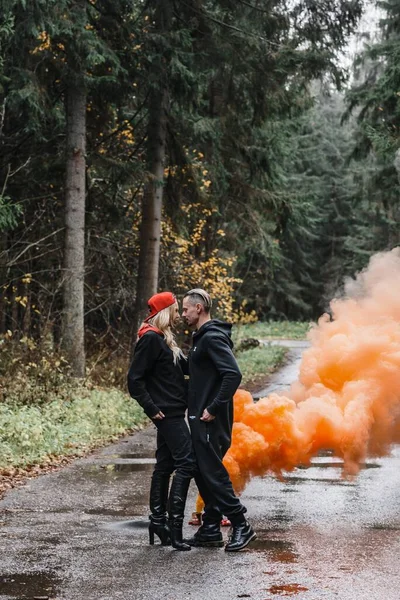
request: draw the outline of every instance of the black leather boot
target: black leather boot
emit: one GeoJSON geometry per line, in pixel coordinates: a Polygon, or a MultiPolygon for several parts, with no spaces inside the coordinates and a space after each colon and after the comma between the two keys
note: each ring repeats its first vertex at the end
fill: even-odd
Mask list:
{"type": "Polygon", "coordinates": [[[252,541],[256,539],[256,534],[249,523],[245,520],[240,522],[232,525],[232,530],[230,534],[229,540],[225,547],[225,551],[230,552],[234,552],[239,551],[243,549],[252,541]]]}
{"type": "Polygon", "coordinates": [[[166,546],[171,546],[171,536],[169,527],[168,522],[164,521],[159,523],[155,520],[151,520],[149,527],[149,541],[150,545],[154,545],[154,535],[156,534],[159,538],[161,542],[161,545],[166,546]]]}
{"type": "Polygon", "coordinates": [[[169,504],[168,508],[169,516],[169,524],[172,547],[176,549],[176,550],[185,551],[191,550],[191,546],[183,541],[182,529],[183,525],[185,505],[191,478],[180,474],[179,472],[176,472],[172,483],[169,498],[169,504]]]}
{"type": "Polygon", "coordinates": [[[149,533],[149,541],[152,546],[154,543],[154,535],[158,536],[162,545],[166,546],[171,544],[169,527],[167,520],[167,511],[166,513],[169,485],[170,475],[162,472],[154,471],[152,477],[150,493],[150,508],[151,512],[150,516],[149,533]]]}
{"type": "Polygon", "coordinates": [[[205,522],[197,531],[192,538],[185,540],[190,546],[199,547],[222,547],[224,544],[221,531],[220,530],[220,522],[205,522]]]}

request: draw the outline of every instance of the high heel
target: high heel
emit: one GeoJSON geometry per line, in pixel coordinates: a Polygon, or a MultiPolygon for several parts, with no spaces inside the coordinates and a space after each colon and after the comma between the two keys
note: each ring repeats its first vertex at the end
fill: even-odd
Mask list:
{"type": "Polygon", "coordinates": [[[169,526],[168,528],[166,509],[169,487],[169,483],[170,477],[169,473],[154,471],[152,478],[150,493],[150,508],[151,512],[150,516],[149,533],[149,541],[150,545],[154,545],[154,535],[156,534],[159,538],[163,546],[171,545],[169,526]]]}
{"type": "Polygon", "coordinates": [[[150,525],[149,527],[149,541],[150,545],[154,545],[154,532],[151,528],[150,530],[150,525]]]}
{"type": "Polygon", "coordinates": [[[162,546],[167,546],[171,545],[171,537],[170,530],[166,522],[158,523],[150,522],[149,527],[149,541],[150,545],[154,545],[154,533],[159,537],[162,546]]]}

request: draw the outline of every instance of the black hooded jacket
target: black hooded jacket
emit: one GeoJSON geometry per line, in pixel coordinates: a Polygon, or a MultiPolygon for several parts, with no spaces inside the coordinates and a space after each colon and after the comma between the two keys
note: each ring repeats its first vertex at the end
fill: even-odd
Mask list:
{"type": "Polygon", "coordinates": [[[137,342],[132,363],[128,375],[128,387],[130,395],[141,405],[148,417],[153,418],[160,410],[168,417],[182,416],[186,413],[187,403],[186,385],[184,375],[186,359],[182,358],[174,365],[172,351],[168,346],[163,336],[153,331],[148,331],[137,342]]]}
{"type": "Polygon", "coordinates": [[[231,338],[231,324],[214,319],[205,323],[193,335],[193,345],[189,355],[189,393],[188,408],[189,420],[199,420],[205,408],[219,421],[229,423],[229,428],[232,428],[233,416],[233,397],[241,381],[242,376],[232,351],[233,345],[231,338]]]}

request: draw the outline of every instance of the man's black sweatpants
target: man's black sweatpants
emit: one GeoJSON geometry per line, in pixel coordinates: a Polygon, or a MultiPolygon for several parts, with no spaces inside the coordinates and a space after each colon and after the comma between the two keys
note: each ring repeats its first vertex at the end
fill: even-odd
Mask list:
{"type": "Polygon", "coordinates": [[[193,444],[199,471],[195,476],[196,484],[205,503],[204,523],[220,522],[222,515],[226,515],[233,524],[241,522],[246,509],[235,495],[231,481],[222,460],[230,445],[230,441],[225,432],[219,427],[218,418],[209,422],[204,422],[197,418],[189,420],[193,444]]]}

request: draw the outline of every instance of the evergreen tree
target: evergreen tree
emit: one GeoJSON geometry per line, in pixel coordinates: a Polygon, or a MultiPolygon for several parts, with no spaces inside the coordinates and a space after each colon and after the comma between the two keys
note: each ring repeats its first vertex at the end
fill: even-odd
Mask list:
{"type": "Polygon", "coordinates": [[[303,219],[306,211],[295,203],[285,184],[286,175],[281,167],[290,149],[288,138],[288,122],[298,120],[311,104],[310,81],[328,75],[339,88],[344,83],[345,75],[337,62],[337,54],[345,45],[347,36],[354,28],[360,15],[362,2],[304,2],[294,3],[271,2],[261,5],[225,1],[205,2],[199,11],[205,37],[197,42],[202,51],[197,51],[208,82],[195,116],[188,123],[184,139],[197,139],[196,147],[205,157],[204,165],[210,185],[199,196],[219,211],[210,216],[210,247],[221,243],[217,233],[222,227],[226,233],[222,246],[232,254],[241,245],[235,274],[245,280],[240,290],[260,315],[276,316],[288,313],[288,305],[298,304],[297,314],[304,314],[306,303],[310,311],[310,303],[300,298],[304,285],[299,287],[286,270],[286,284],[277,272],[284,270],[285,253],[279,241],[290,213],[292,219],[303,219]],[[288,299],[277,306],[277,297],[288,299]]]}
{"type": "Polygon", "coordinates": [[[151,34],[152,56],[148,75],[149,79],[147,138],[147,150],[146,154],[147,168],[147,180],[144,187],[142,202],[142,211],[140,235],[140,249],[136,290],[136,302],[133,320],[134,341],[140,323],[147,314],[147,300],[158,291],[162,211],[167,130],[170,96],[168,67],[169,60],[168,53],[169,49],[168,44],[171,33],[173,7],[169,0],[163,2],[149,2],[149,10],[153,20],[153,26],[151,34]]]}
{"type": "Polygon", "coordinates": [[[329,301],[341,286],[344,276],[352,272],[352,264],[348,257],[347,242],[353,233],[354,211],[358,186],[356,166],[349,159],[354,148],[353,138],[356,127],[353,119],[343,127],[341,121],[344,109],[343,94],[322,88],[316,95],[314,105],[296,124],[292,124],[292,132],[289,137],[291,150],[284,164],[288,192],[292,198],[292,207],[285,221],[281,223],[280,242],[284,258],[276,272],[277,296],[273,303],[274,307],[282,305],[282,313],[298,319],[316,317],[327,308],[329,301]]]}
{"type": "Polygon", "coordinates": [[[352,111],[357,115],[359,125],[354,156],[360,163],[360,170],[364,170],[363,184],[360,188],[356,210],[356,224],[352,243],[348,243],[349,251],[353,252],[353,263],[359,268],[365,267],[370,255],[379,250],[392,248],[400,243],[400,238],[398,224],[400,219],[398,159],[400,147],[399,129],[400,125],[400,66],[398,58],[400,54],[400,3],[395,0],[377,3],[386,13],[380,24],[381,40],[367,48],[356,64],[356,80],[348,95],[348,114],[352,111]]]}
{"type": "MultiPolygon", "coordinates": [[[[24,182],[24,195],[35,197],[23,216],[30,223],[38,212],[38,198],[41,215],[46,217],[45,222],[41,219],[37,228],[37,250],[41,245],[40,229],[48,229],[48,222],[58,223],[53,234],[44,235],[43,239],[55,237],[59,243],[62,224],[59,214],[52,215],[55,208],[48,200],[55,200],[61,207],[64,184],[65,145],[68,145],[66,190],[67,212],[66,251],[58,252],[53,288],[49,293],[58,295],[60,276],[64,280],[63,262],[66,270],[65,286],[64,339],[67,355],[77,375],[84,373],[83,330],[83,282],[84,266],[83,257],[86,171],[85,166],[86,110],[88,102],[98,112],[98,106],[105,99],[116,99],[121,89],[132,89],[124,62],[130,53],[127,47],[132,31],[125,26],[125,21],[133,16],[129,2],[111,3],[106,1],[93,3],[65,1],[65,2],[30,3],[29,6],[15,2],[11,6],[15,30],[6,47],[4,66],[5,84],[3,94],[7,109],[4,125],[4,142],[2,150],[2,172],[12,169],[16,170],[16,154],[25,167],[13,181],[12,194],[18,199],[24,182]],[[55,187],[57,193],[48,198],[55,187]]],[[[24,262],[30,272],[40,268],[36,257],[24,252],[24,262]]],[[[21,229],[26,229],[21,222],[21,229]]]]}
{"type": "MultiPolygon", "coordinates": [[[[134,319],[135,296],[139,307],[155,289],[156,284],[184,290],[186,284],[209,285],[217,296],[240,279],[244,280],[237,294],[262,316],[289,314],[300,316],[311,313],[323,281],[310,291],[307,268],[318,270],[312,258],[313,238],[320,233],[320,216],[313,211],[321,195],[316,182],[322,176],[315,159],[315,184],[301,179],[301,159],[293,151],[307,127],[303,119],[311,104],[310,80],[328,75],[339,86],[344,77],[335,57],[359,17],[361,2],[241,2],[229,0],[131,3],[127,0],[26,2],[5,0],[13,23],[12,36],[0,34],[3,51],[1,103],[7,103],[0,147],[0,176],[3,183],[10,169],[6,192],[11,204],[24,208],[15,227],[7,226],[1,267],[6,300],[1,327],[60,344],[63,304],[61,286],[65,276],[64,201],[68,121],[65,108],[74,91],[86,96],[80,98],[81,141],[86,137],[86,152],[80,151],[80,189],[85,188],[85,322],[89,352],[129,351],[128,332],[134,319]],[[138,226],[145,212],[142,205],[156,207],[151,234],[144,223],[142,234],[153,246],[151,263],[138,226]],[[161,272],[157,273],[161,205],[165,239],[161,238],[161,272]],[[171,247],[178,258],[170,265],[171,247]],[[150,283],[141,289],[145,273],[150,283]],[[178,260],[184,249],[184,266],[178,260]]],[[[82,257],[76,279],[81,287],[82,257]]]]}

